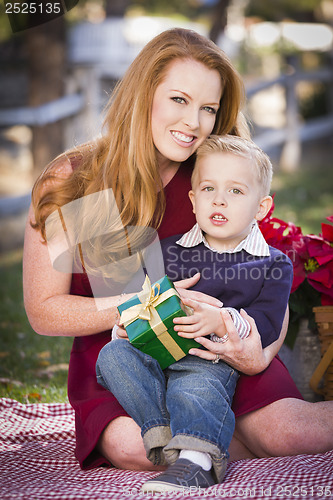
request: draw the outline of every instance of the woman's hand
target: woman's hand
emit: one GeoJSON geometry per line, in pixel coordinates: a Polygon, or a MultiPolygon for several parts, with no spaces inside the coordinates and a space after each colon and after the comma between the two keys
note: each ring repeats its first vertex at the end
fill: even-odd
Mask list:
{"type": "Polygon", "coordinates": [[[204,293],[192,290],[188,290],[188,288],[192,287],[199,281],[200,277],[200,273],[196,273],[193,277],[175,282],[174,285],[180,296],[182,300],[188,298],[200,302],[204,302],[213,306],[221,308],[224,304],[219,300],[204,293]]]}
{"type": "Polygon", "coordinates": [[[112,340],[114,340],[118,338],[123,339],[127,339],[128,341],[128,335],[125,329],[118,324],[116,323],[112,330],[112,337],[111,335],[112,340]]]}
{"type": "Polygon", "coordinates": [[[220,312],[221,320],[224,324],[228,333],[228,339],[225,343],[213,342],[204,337],[198,337],[195,340],[208,350],[192,349],[188,353],[205,359],[213,361],[218,353],[220,358],[234,368],[248,375],[252,375],[262,372],[269,364],[273,356],[268,356],[266,351],[262,349],[261,339],[254,320],[242,309],[241,314],[249,323],[251,328],[250,335],[244,339],[240,338],[230,315],[227,311],[222,309],[220,312]]]}
{"type": "Polygon", "coordinates": [[[115,325],[112,330],[112,340],[118,338],[124,339],[128,339],[128,335],[123,325],[120,324],[120,317],[118,311],[116,315],[116,320],[115,325]]]}

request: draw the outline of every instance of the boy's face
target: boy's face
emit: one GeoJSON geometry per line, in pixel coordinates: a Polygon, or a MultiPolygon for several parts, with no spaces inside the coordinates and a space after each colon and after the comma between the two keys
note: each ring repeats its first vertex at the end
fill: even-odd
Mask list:
{"type": "Polygon", "coordinates": [[[268,212],[273,201],[270,196],[262,197],[256,171],[250,160],[231,153],[211,153],[197,161],[197,173],[192,190],[189,194],[197,221],[209,244],[217,250],[221,251],[234,248],[249,234],[254,220],[262,220],[268,212]]]}

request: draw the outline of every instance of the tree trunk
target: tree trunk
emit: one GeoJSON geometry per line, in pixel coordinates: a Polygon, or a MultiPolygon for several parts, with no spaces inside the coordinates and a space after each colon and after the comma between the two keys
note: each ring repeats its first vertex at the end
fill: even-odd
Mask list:
{"type": "MultiPolygon", "coordinates": [[[[27,45],[28,63],[29,93],[28,101],[30,106],[38,106],[54,100],[62,96],[64,92],[65,64],[65,21],[63,15],[54,20],[30,29],[25,32],[27,45]]],[[[34,165],[33,172],[34,180],[44,167],[56,156],[62,152],[63,148],[63,129],[61,121],[43,126],[35,126],[32,128],[33,132],[32,149],[34,165]]]]}
{"type": "Polygon", "coordinates": [[[105,8],[106,16],[109,17],[123,17],[127,9],[131,2],[130,0],[106,0],[105,4],[105,8]]]}
{"type": "Polygon", "coordinates": [[[212,20],[213,18],[212,25],[210,31],[209,36],[212,41],[216,43],[217,40],[220,34],[223,33],[227,24],[227,9],[229,5],[231,0],[219,0],[215,6],[212,13],[212,20]]]}

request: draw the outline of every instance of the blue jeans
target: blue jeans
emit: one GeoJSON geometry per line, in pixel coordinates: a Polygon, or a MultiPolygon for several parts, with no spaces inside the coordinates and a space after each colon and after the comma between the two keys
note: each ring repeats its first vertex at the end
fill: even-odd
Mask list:
{"type": "Polygon", "coordinates": [[[140,427],[148,459],[155,465],[173,463],[177,460],[180,450],[185,449],[195,450],[210,453],[217,479],[223,478],[229,445],[234,431],[235,419],[231,406],[232,399],[239,373],[224,362],[214,363],[189,355],[163,370],[155,359],[132,346],[128,340],[118,339],[107,343],[100,352],[96,366],[97,379],[100,384],[112,392],[126,411],[140,427]]]}

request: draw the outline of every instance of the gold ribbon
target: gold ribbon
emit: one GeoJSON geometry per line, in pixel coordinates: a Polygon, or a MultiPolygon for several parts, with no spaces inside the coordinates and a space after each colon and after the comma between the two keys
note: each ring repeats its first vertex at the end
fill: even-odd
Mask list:
{"type": "Polygon", "coordinates": [[[123,324],[125,328],[137,319],[147,320],[159,340],[170,353],[176,361],[187,355],[179,346],[169,333],[166,326],[163,322],[156,309],[157,306],[169,298],[175,295],[179,297],[178,292],[173,288],[171,288],[161,294],[160,293],[160,286],[157,282],[152,286],[149,278],[147,274],[144,283],[142,287],[142,291],[137,294],[141,304],[137,304],[125,310],[121,313],[120,324],[123,324]]]}

